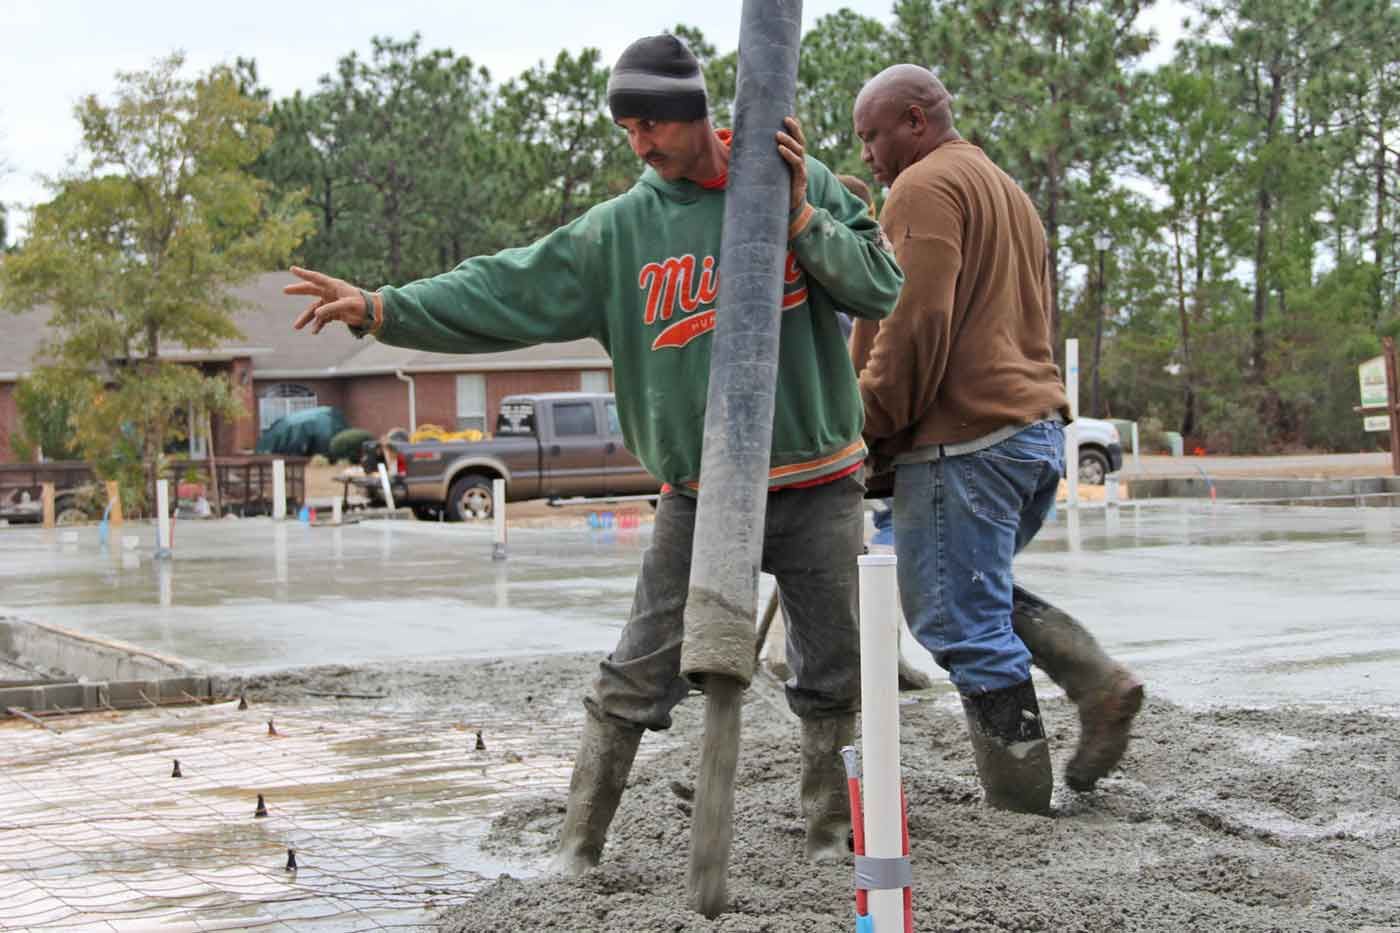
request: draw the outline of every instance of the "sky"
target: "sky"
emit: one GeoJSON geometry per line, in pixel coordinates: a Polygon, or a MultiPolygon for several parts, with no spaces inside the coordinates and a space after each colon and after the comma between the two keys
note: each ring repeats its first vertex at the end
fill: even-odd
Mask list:
{"type": "MultiPolygon", "coordinates": [[[[23,206],[48,200],[41,178],[62,172],[80,142],[73,106],[85,94],[110,95],[117,70],[139,70],[177,49],[187,54],[189,74],[240,57],[256,59],[261,81],[278,97],[315,89],[319,76],[333,70],[338,59],[352,50],[367,52],[372,36],[406,37],[418,30],[429,48],[447,47],[489,68],[496,81],[511,77],[564,49],[598,48],[608,63],[634,38],[684,24],[698,27],[722,53],[736,47],[741,3],[660,0],[379,0],[245,0],[217,4],[178,0],[0,0],[0,167],[0,201],[9,207],[10,240],[23,230],[23,206]]],[[[804,33],[821,17],[844,7],[887,23],[894,0],[804,0],[804,33]]],[[[1164,38],[1157,54],[1164,55],[1179,31],[1180,5],[1166,0],[1144,15],[1143,23],[1164,38]]]]}

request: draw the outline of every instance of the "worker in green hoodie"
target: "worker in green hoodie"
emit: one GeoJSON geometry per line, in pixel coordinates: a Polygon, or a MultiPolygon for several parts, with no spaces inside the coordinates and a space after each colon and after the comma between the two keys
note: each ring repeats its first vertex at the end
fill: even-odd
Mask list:
{"type": "MultiPolygon", "coordinates": [[[[631,615],[612,654],[602,662],[589,697],[555,870],[572,875],[597,864],[643,732],[669,728],[672,710],[690,691],[679,671],[714,323],[729,150],[729,134],[710,125],[706,87],[698,62],[680,39],[665,35],[642,38],[623,51],[610,75],[607,98],[612,115],[647,168],[634,187],[530,245],[472,259],[437,277],[372,292],[309,270],[293,269],[300,280],[285,291],[316,299],[294,324],[317,332],[335,320],[388,344],[449,353],[484,353],[593,336],[612,356],[619,415],[627,446],[664,485],[638,579],[631,615]]],[[[818,861],[845,858],[849,816],[839,748],[851,742],[859,691],[856,560],[862,549],[862,405],[836,309],[860,318],[883,319],[896,302],[903,277],[866,206],[805,152],[800,126],[790,117],[776,137],[777,151],[791,169],[791,208],[765,533],[764,570],[775,575],[789,629],[788,703],[802,721],[803,766],[800,787],[808,857],[818,861]]]]}

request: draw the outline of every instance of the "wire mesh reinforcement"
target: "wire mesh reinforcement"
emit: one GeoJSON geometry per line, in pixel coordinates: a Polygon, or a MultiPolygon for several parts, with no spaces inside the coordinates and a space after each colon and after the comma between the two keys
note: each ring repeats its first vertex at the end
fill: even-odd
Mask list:
{"type": "Polygon", "coordinates": [[[229,929],[360,930],[417,929],[430,920],[432,911],[469,895],[506,866],[495,864],[477,846],[492,816],[515,798],[566,785],[577,722],[514,722],[357,711],[342,707],[239,710],[230,705],[50,719],[40,727],[17,721],[0,725],[0,837],[0,930],[223,930],[229,929]],[[267,817],[254,817],[258,794],[267,802],[267,817]],[[486,749],[476,749],[478,728],[486,737],[486,749]],[[182,777],[171,776],[177,759],[182,777]]]}

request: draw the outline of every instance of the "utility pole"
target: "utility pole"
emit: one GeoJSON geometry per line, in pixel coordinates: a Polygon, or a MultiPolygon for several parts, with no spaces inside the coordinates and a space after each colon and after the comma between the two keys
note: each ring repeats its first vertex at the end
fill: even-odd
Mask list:
{"type": "Polygon", "coordinates": [[[1095,235],[1093,242],[1098,254],[1098,274],[1096,322],[1094,344],[1094,366],[1092,388],[1091,411],[1094,417],[1102,417],[1100,378],[1102,358],[1102,342],[1105,312],[1105,255],[1111,244],[1111,239],[1105,232],[1095,235]]]}
{"type": "Polygon", "coordinates": [[[1384,337],[1383,343],[1387,380],[1387,404],[1389,420],[1390,449],[1393,475],[1400,476],[1400,365],[1397,361],[1397,352],[1394,337],[1384,337]]]}

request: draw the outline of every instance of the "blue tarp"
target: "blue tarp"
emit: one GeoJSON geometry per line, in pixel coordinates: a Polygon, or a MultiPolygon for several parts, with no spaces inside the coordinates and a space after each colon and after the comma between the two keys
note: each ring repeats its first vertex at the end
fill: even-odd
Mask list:
{"type": "Polygon", "coordinates": [[[256,452],[278,454],[309,456],[317,454],[329,454],[330,439],[348,426],[344,417],[336,408],[329,406],[320,406],[289,414],[279,419],[263,432],[257,444],[256,452]]]}

